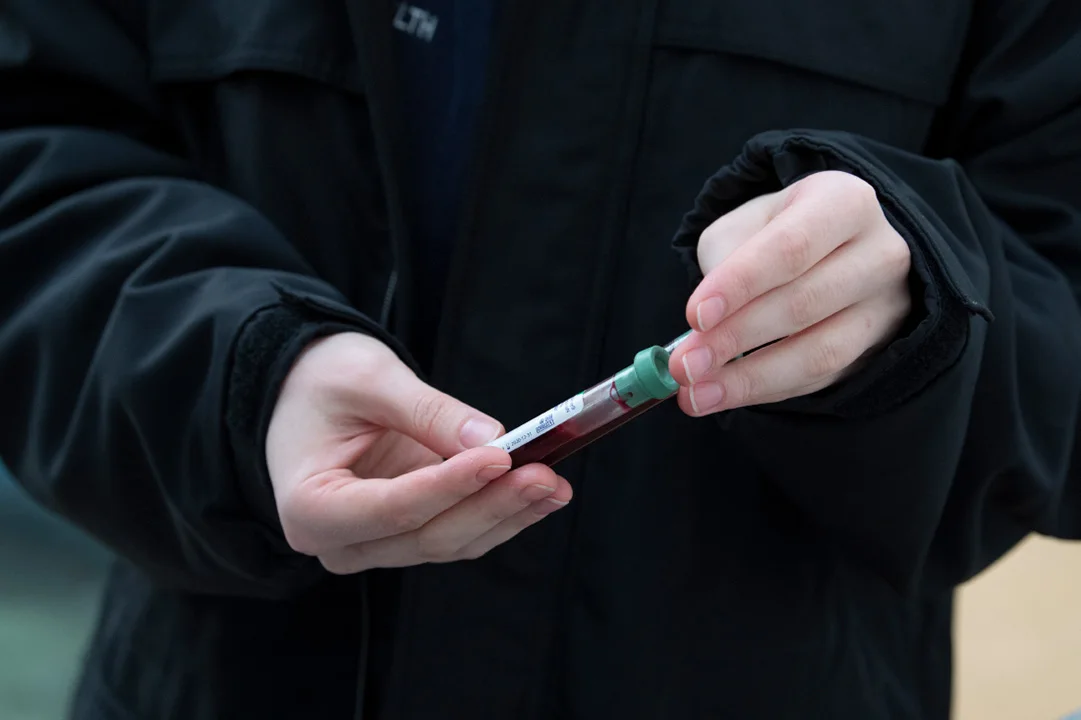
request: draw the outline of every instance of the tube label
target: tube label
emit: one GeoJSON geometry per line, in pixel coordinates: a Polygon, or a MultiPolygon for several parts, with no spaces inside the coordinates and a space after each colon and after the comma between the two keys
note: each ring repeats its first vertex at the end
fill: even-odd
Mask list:
{"type": "Polygon", "coordinates": [[[542,435],[577,415],[582,411],[584,404],[584,393],[580,393],[548,411],[512,430],[488,444],[490,446],[499,447],[509,452],[542,435]]]}

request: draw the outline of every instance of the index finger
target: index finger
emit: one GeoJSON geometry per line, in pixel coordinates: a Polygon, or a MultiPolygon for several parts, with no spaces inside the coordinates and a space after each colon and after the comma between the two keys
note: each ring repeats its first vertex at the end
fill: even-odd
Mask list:
{"type": "Polygon", "coordinates": [[[358,478],[345,470],[313,476],[300,484],[290,499],[290,505],[282,510],[283,521],[294,527],[290,544],[303,553],[318,554],[333,549],[412,531],[482,489],[493,480],[511,469],[510,455],[499,448],[485,446],[463,452],[441,463],[416,470],[394,478],[368,479],[358,478]]]}
{"type": "Polygon", "coordinates": [[[863,221],[862,213],[851,211],[851,196],[832,188],[833,182],[820,182],[814,185],[793,185],[782,201],[784,206],[766,225],[709,272],[693,293],[687,305],[687,322],[701,332],[707,332],[754,299],[799,277],[860,231],[863,221]]]}

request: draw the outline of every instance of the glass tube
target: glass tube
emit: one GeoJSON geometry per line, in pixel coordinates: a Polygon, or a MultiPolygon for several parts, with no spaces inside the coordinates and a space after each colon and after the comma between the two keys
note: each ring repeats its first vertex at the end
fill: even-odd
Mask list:
{"type": "Polygon", "coordinates": [[[653,346],[638,353],[633,364],[490,443],[509,451],[514,468],[534,463],[553,465],[675,395],[679,387],[668,371],[669,354],[691,333],[687,332],[664,346],[653,346]]]}

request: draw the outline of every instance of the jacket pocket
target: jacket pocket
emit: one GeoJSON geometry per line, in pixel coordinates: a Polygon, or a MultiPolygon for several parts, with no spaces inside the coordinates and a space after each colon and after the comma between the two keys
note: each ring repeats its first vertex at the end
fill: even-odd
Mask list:
{"type": "Polygon", "coordinates": [[[146,6],[145,37],[152,78],[158,82],[208,80],[243,71],[261,71],[291,74],[358,92],[363,89],[345,3],[313,2],[296,2],[289,0],[151,0],[146,6]]]}
{"type": "Polygon", "coordinates": [[[320,0],[143,0],[132,13],[131,32],[142,45],[163,123],[173,132],[175,151],[197,168],[201,179],[240,198],[266,217],[302,254],[315,275],[337,288],[352,306],[375,318],[381,317],[388,280],[395,268],[381,165],[372,128],[370,97],[361,71],[363,40],[354,40],[347,3],[320,0]]]}
{"type": "Polygon", "coordinates": [[[719,53],[773,64],[777,70],[810,73],[936,106],[946,101],[965,38],[969,12],[968,2],[941,2],[934,0],[836,0],[825,4],[800,0],[745,0],[741,2],[710,2],[703,0],[661,0],[656,35],[656,46],[676,50],[719,53]]]}
{"type": "Polygon", "coordinates": [[[923,153],[933,130],[934,120],[950,93],[968,19],[957,2],[943,4],[934,0],[834,0],[828,3],[794,0],[657,0],[644,124],[635,173],[635,196],[646,199],[632,204],[631,228],[650,219],[648,208],[670,208],[673,228],[706,179],[741,153],[747,141],[765,131],[798,129],[847,132],[914,153],[923,153]]]}

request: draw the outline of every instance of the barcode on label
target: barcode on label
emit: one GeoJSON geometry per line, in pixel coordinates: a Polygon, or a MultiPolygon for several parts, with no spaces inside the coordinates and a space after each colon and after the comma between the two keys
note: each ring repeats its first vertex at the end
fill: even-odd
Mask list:
{"type": "Polygon", "coordinates": [[[559,425],[580,413],[583,407],[584,394],[579,394],[491,442],[489,446],[499,447],[509,452],[529,441],[548,432],[559,425]]]}

